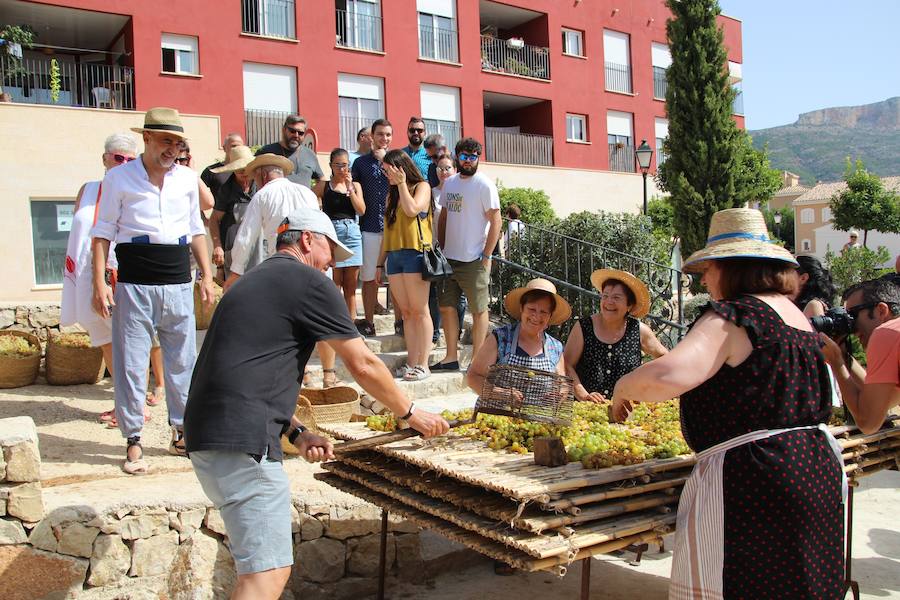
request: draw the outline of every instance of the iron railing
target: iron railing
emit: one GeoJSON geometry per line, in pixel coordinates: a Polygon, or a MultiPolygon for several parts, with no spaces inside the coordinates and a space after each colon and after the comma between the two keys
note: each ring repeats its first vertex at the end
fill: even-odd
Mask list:
{"type": "Polygon", "coordinates": [[[517,133],[513,133],[488,127],[485,127],[485,159],[490,162],[553,166],[553,136],[517,133]]]}
{"type": "Polygon", "coordinates": [[[458,140],[462,137],[461,124],[449,121],[424,118],[427,134],[441,134],[444,138],[444,144],[449,150],[452,153],[458,140]]]}
{"type": "Polygon", "coordinates": [[[661,67],[653,66],[653,81],[654,99],[665,99],[667,90],[667,74],[666,76],[667,69],[661,67]]]}
{"type": "MultiPolygon", "coordinates": [[[[663,343],[671,348],[687,332],[684,320],[684,292],[688,281],[679,270],[645,257],[636,256],[558,233],[546,228],[529,224],[506,242],[504,257],[494,257],[496,265],[490,284],[491,309],[495,314],[504,315],[503,299],[510,290],[523,285],[532,278],[541,277],[548,279],[556,285],[558,292],[571,304],[574,317],[585,317],[597,311],[599,295],[590,282],[591,273],[600,268],[621,269],[634,275],[647,285],[650,293],[651,309],[646,321],[663,343]]],[[[571,322],[550,332],[563,340],[568,334],[571,322]]],[[[505,219],[502,231],[507,232],[507,223],[505,219]]]]}
{"type": "Polygon", "coordinates": [[[376,51],[383,51],[382,30],[382,17],[364,14],[359,12],[336,9],[336,45],[344,47],[376,51]]]}
{"type": "Polygon", "coordinates": [[[287,116],[291,114],[290,112],[262,110],[245,110],[246,143],[250,146],[264,145],[281,140],[281,130],[287,116]]]}
{"type": "Polygon", "coordinates": [[[628,93],[632,93],[632,87],[631,66],[609,62],[605,62],[605,89],[608,91],[614,91],[628,93]]]}
{"type": "Polygon", "coordinates": [[[419,57],[426,58],[442,61],[453,62],[458,62],[458,38],[456,30],[423,25],[419,24],[419,57]]]}
{"type": "Polygon", "coordinates": [[[634,148],[632,144],[613,143],[608,144],[609,152],[609,170],[623,172],[635,172],[635,159],[634,148]]]}
{"type": "Polygon", "coordinates": [[[546,80],[550,80],[550,61],[548,48],[525,44],[512,40],[506,40],[482,35],[481,40],[482,71],[498,72],[546,80]]]}
{"type": "Polygon", "coordinates": [[[133,68],[114,65],[78,63],[57,60],[59,79],[58,95],[54,101],[51,81],[53,68],[51,59],[35,58],[24,58],[20,61],[16,61],[5,55],[0,55],[0,85],[5,93],[9,93],[13,102],[36,104],[44,104],[134,110],[134,72],[133,68]]]}
{"type": "Polygon", "coordinates": [[[242,0],[242,32],[247,33],[266,36],[296,39],[295,11],[295,0],[242,0]]]}
{"type": "Polygon", "coordinates": [[[357,147],[356,135],[364,127],[371,127],[374,118],[341,115],[338,117],[339,123],[339,139],[340,147],[350,151],[355,151],[357,147]]]}
{"type": "Polygon", "coordinates": [[[744,115],[744,105],[742,91],[737,89],[736,92],[733,103],[733,114],[738,115],[744,115]]]}

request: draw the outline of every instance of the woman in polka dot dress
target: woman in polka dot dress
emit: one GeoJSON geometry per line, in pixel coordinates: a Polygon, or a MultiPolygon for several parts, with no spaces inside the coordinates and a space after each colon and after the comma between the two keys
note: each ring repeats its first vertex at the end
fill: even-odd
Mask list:
{"type": "Polygon", "coordinates": [[[840,448],[825,425],[830,414],[830,383],[817,335],[802,312],[786,297],[796,285],[795,260],[786,250],[770,242],[761,213],[748,209],[728,209],[713,216],[707,246],[686,260],[684,269],[699,271],[714,301],[669,355],[643,366],[621,379],[613,392],[613,417],[622,420],[634,401],[659,401],[681,396],[682,430],[690,446],[698,453],[698,462],[681,495],[669,599],[770,598],[840,598],[843,572],[843,516],[846,485],[840,448]]]}
{"type": "Polygon", "coordinates": [[[628,272],[611,269],[600,269],[591,274],[591,282],[601,294],[600,312],[580,321],[571,329],[564,353],[567,375],[575,381],[575,396],[577,400],[602,402],[610,398],[616,383],[621,377],[639,367],[642,361],[642,350],[654,358],[664,355],[669,351],[657,339],[649,327],[638,320],[647,314],[650,305],[648,288],[641,281],[628,272]]]}

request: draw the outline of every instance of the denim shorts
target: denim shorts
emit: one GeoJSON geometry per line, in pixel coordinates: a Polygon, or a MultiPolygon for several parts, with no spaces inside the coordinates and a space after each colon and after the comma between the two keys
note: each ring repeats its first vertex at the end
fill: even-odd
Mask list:
{"type": "Polygon", "coordinates": [[[387,256],[386,267],[387,275],[392,275],[406,273],[412,273],[421,274],[423,271],[423,253],[413,249],[402,249],[388,252],[387,256]]]}
{"type": "Polygon", "coordinates": [[[353,252],[353,256],[344,261],[337,262],[335,268],[356,267],[363,265],[363,259],[362,238],[359,226],[355,219],[340,219],[332,221],[339,241],[353,252]]]}
{"type": "Polygon", "coordinates": [[[293,562],[293,549],[291,525],[291,498],[288,478],[281,463],[263,457],[260,461],[246,453],[217,451],[195,451],[190,453],[190,459],[203,491],[221,513],[238,575],[242,575],[291,566],[293,562]]]}

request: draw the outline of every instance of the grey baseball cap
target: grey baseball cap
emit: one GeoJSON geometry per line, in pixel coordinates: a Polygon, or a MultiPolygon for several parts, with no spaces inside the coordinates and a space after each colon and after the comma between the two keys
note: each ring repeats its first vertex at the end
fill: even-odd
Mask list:
{"type": "Polygon", "coordinates": [[[324,235],[335,244],[334,257],[336,262],[342,262],[353,256],[353,252],[339,241],[331,219],[322,211],[309,208],[302,208],[294,211],[285,218],[277,230],[277,235],[287,231],[307,231],[324,235]]]}

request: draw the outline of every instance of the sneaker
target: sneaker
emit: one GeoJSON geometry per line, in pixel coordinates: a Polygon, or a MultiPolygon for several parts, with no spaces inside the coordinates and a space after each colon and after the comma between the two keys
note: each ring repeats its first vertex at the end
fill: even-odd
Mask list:
{"type": "Polygon", "coordinates": [[[422,366],[417,365],[407,372],[403,379],[406,381],[421,381],[429,377],[430,373],[428,369],[422,366]]]}
{"type": "Polygon", "coordinates": [[[372,337],[376,335],[374,324],[363,319],[359,320],[355,323],[357,329],[360,334],[366,337],[372,337]]]}
{"type": "Polygon", "coordinates": [[[172,438],[168,450],[169,454],[177,456],[186,457],[187,455],[185,444],[183,431],[180,431],[173,427],[172,430],[172,438]]]}
{"type": "Polygon", "coordinates": [[[395,378],[405,379],[407,374],[414,369],[410,366],[408,364],[404,364],[396,369],[394,373],[395,378]]]}

